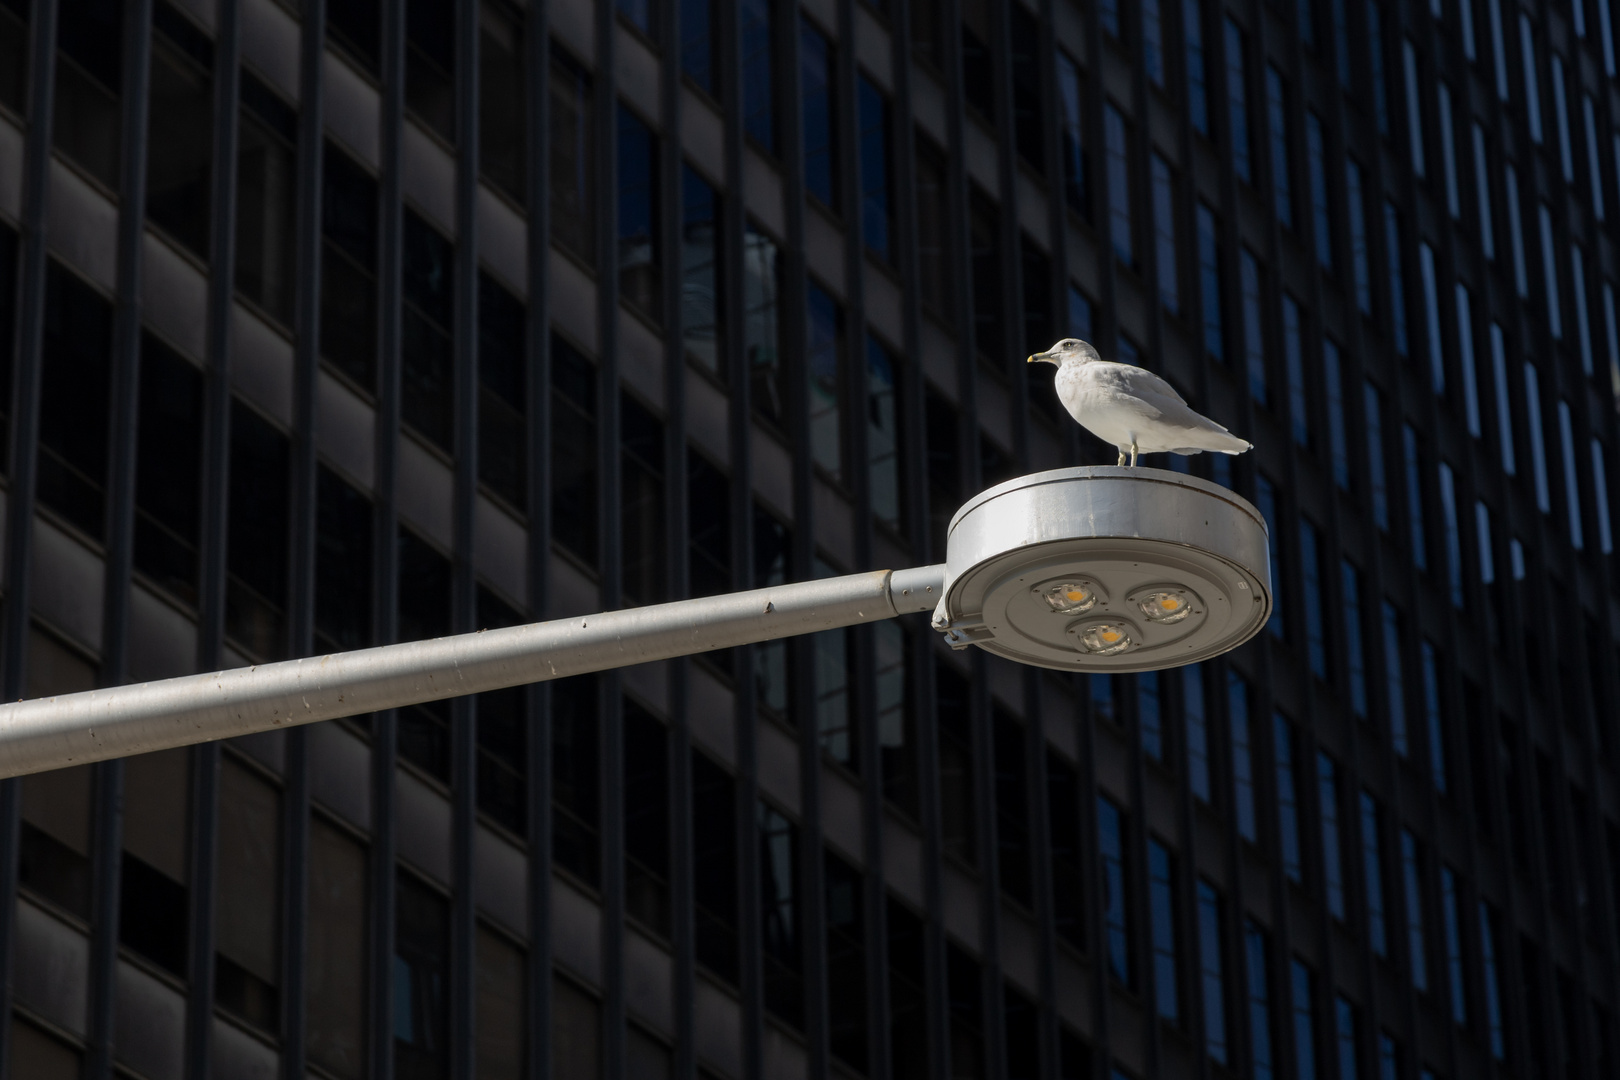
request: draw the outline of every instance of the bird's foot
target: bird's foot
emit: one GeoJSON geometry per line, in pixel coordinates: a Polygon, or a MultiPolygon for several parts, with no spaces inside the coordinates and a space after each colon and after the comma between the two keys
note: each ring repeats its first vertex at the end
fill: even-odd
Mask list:
{"type": "Polygon", "coordinates": [[[1137,444],[1133,442],[1130,447],[1130,466],[1134,468],[1137,464],[1138,450],[1137,444]]]}
{"type": "Polygon", "coordinates": [[[1127,463],[1127,454],[1125,450],[1121,449],[1118,454],[1116,465],[1123,468],[1127,463]]]}

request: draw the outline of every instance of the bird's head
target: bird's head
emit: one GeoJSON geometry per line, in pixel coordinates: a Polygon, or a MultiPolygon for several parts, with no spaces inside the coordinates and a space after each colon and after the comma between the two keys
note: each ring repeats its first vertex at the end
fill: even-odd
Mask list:
{"type": "Polygon", "coordinates": [[[1100,361],[1100,355],[1090,343],[1077,338],[1066,338],[1057,342],[1047,351],[1031,355],[1027,360],[1028,363],[1041,362],[1048,362],[1061,366],[1066,363],[1077,362],[1100,361]]]}

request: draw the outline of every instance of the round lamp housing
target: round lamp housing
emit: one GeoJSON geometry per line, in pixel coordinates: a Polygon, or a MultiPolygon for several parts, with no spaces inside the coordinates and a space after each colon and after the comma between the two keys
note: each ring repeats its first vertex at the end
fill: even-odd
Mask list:
{"type": "Polygon", "coordinates": [[[973,645],[1015,661],[1059,670],[1125,672],[1160,669],[1197,662],[1233,649],[1259,632],[1273,608],[1266,523],[1255,507],[1228,489],[1191,476],[1159,469],[1100,466],[1052,470],[1004,482],[971,499],[954,515],[948,531],[945,587],[932,622],[956,649],[973,645]]]}

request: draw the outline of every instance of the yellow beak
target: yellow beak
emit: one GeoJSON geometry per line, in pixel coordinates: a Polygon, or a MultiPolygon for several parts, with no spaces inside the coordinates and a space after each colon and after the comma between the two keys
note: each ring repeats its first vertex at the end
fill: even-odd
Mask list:
{"type": "Polygon", "coordinates": [[[1052,359],[1051,354],[1046,352],[1031,355],[1027,358],[1026,363],[1031,363],[1052,359]]]}

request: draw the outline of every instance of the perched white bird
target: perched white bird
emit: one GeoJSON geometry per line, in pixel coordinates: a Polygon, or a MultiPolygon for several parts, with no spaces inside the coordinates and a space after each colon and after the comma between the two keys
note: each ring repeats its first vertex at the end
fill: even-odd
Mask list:
{"type": "Polygon", "coordinates": [[[1208,451],[1236,455],[1251,448],[1251,444],[1193,410],[1168,382],[1144,368],[1124,363],[1103,361],[1091,343],[1067,337],[1045,352],[1030,355],[1027,362],[1045,361],[1058,366],[1054,385],[1060,401],[1078,424],[1119,449],[1118,465],[1135,465],[1138,453],[1171,452],[1187,455],[1208,451]]]}

